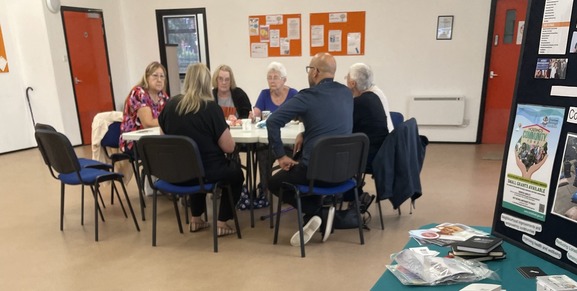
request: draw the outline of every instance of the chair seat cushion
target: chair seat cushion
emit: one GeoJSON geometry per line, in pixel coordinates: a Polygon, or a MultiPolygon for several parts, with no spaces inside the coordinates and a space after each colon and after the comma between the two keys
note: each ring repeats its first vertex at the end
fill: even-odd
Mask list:
{"type": "Polygon", "coordinates": [[[91,168],[107,170],[112,169],[112,165],[95,160],[91,159],[82,158],[78,158],[79,163],[82,169],[83,168],[91,168]]]}
{"type": "Polygon", "coordinates": [[[304,194],[323,195],[334,195],[342,193],[354,188],[357,184],[355,179],[351,179],[335,186],[327,187],[314,187],[313,189],[314,193],[308,193],[309,189],[309,185],[296,185],[299,191],[304,194]]]}
{"type": "MultiPolygon", "coordinates": [[[[199,185],[190,185],[192,186],[187,185],[185,186],[172,184],[160,179],[154,183],[155,187],[163,192],[180,195],[191,194],[199,192],[204,192],[199,185]]],[[[204,183],[204,191],[211,191],[215,185],[210,183],[204,183]]]]}
{"type": "Polygon", "coordinates": [[[82,168],[79,173],[82,180],[79,179],[79,175],[75,172],[63,174],[59,174],[58,179],[64,183],[70,185],[90,184],[94,184],[99,177],[101,182],[102,181],[110,180],[119,177],[123,177],[123,175],[119,173],[111,172],[105,170],[93,168],[82,168]]]}

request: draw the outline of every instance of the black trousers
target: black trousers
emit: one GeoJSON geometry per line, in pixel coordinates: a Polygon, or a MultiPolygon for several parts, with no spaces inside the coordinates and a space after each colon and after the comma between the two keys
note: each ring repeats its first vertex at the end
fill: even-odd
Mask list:
{"type": "MultiPolygon", "coordinates": [[[[306,177],[307,175],[307,167],[302,164],[298,164],[289,170],[290,171],[281,170],[274,174],[269,181],[268,186],[270,192],[277,196],[278,196],[283,182],[287,182],[293,184],[307,185],[309,182],[306,177]]],[[[305,215],[305,221],[315,215],[322,216],[322,196],[318,195],[312,195],[301,197],[301,201],[302,211],[305,215]]],[[[294,207],[297,207],[297,202],[294,191],[285,188],[283,195],[283,201],[281,202],[287,203],[294,207]]],[[[334,184],[322,183],[315,183],[316,186],[330,186],[334,184]]]]}
{"type": "MultiPolygon", "coordinates": [[[[218,212],[218,221],[227,221],[233,218],[233,209],[240,197],[244,180],[244,176],[242,170],[238,161],[228,159],[226,163],[219,166],[210,166],[205,168],[205,174],[207,182],[212,183],[219,181],[230,184],[232,190],[233,202],[235,205],[230,206],[227,187],[222,188],[222,195],[218,212]]],[[[201,216],[206,210],[206,194],[196,194],[191,196],[191,211],[193,216],[201,216]]]]}

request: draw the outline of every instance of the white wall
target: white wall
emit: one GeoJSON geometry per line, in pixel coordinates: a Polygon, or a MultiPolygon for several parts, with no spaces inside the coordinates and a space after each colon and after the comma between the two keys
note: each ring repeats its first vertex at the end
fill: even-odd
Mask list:
{"type": "MultiPolygon", "coordinates": [[[[349,66],[356,62],[364,62],[372,66],[375,72],[375,81],[387,94],[392,109],[408,115],[408,99],[415,95],[463,95],[467,101],[465,117],[471,123],[465,127],[420,127],[420,131],[434,141],[474,142],[476,138],[490,7],[490,0],[412,0],[408,1],[376,0],[359,1],[351,0],[316,1],[294,0],[280,0],[273,2],[266,0],[237,1],[183,0],[154,1],[150,0],[61,0],[63,6],[94,8],[103,10],[116,106],[120,109],[128,92],[141,76],[145,67],[150,61],[159,59],[155,14],[156,9],[196,8],[205,7],[207,12],[209,50],[211,67],[226,63],[233,68],[239,85],[249,94],[253,103],[261,89],[266,86],[265,69],[270,60],[285,63],[289,74],[287,84],[298,89],[308,87],[304,67],[309,63],[309,14],[320,12],[366,11],[366,47],[364,56],[337,57],[338,68],[336,79],[341,82],[349,66]],[[301,13],[303,53],[301,57],[250,59],[247,24],[249,15],[279,14],[301,13]],[[451,41],[435,41],[437,15],[455,15],[453,37],[451,41]]],[[[24,95],[25,88],[30,85],[35,89],[31,96],[36,122],[50,123],[67,135],[75,145],[81,142],[64,39],[60,13],[52,14],[46,8],[43,0],[0,0],[0,21],[10,65],[10,74],[0,74],[0,100],[6,101],[0,110],[0,153],[35,146],[32,126],[24,95]],[[31,25],[31,18],[40,25],[31,25]]]]}

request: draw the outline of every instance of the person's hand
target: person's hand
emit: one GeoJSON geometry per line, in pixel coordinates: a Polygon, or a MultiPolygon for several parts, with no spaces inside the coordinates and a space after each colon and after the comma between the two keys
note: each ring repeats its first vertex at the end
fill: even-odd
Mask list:
{"type": "Polygon", "coordinates": [[[295,142],[293,150],[293,155],[295,154],[302,149],[303,139],[304,141],[303,134],[302,132],[298,134],[295,139],[295,142]]]}
{"type": "Polygon", "coordinates": [[[229,115],[227,118],[227,120],[232,121],[236,121],[237,119],[238,118],[234,115],[229,115]]]}
{"type": "Polygon", "coordinates": [[[282,170],[289,171],[293,166],[298,164],[298,162],[297,162],[285,155],[286,156],[280,157],[282,158],[277,159],[279,165],[282,170]]]}
{"type": "Polygon", "coordinates": [[[532,165],[528,168],[524,165],[520,158],[516,154],[516,163],[519,168],[521,171],[521,175],[522,177],[527,179],[531,179],[533,173],[540,169],[545,162],[546,162],[548,156],[549,155],[545,154],[540,162],[537,163],[532,165]]]}

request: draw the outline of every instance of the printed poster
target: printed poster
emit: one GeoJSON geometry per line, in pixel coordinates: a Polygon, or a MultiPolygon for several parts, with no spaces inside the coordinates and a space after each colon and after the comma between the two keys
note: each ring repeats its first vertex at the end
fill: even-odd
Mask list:
{"type": "Polygon", "coordinates": [[[566,53],[567,42],[568,38],[572,8],[573,4],[573,0],[546,0],[545,3],[541,33],[540,37],[539,54],[553,54],[562,55],[566,53]]]}
{"type": "Polygon", "coordinates": [[[566,75],[568,60],[567,58],[538,58],[535,73],[533,78],[540,79],[565,79],[566,75]]]}
{"type": "Polygon", "coordinates": [[[0,28],[0,73],[5,73],[9,72],[8,62],[4,44],[2,32],[1,27],[0,28]]]}
{"type": "Polygon", "coordinates": [[[252,36],[258,36],[259,34],[259,19],[257,18],[249,18],[249,35],[252,36]]]}
{"type": "Polygon", "coordinates": [[[518,104],[511,140],[507,157],[502,205],[503,207],[538,220],[545,221],[545,215],[550,187],[549,182],[552,176],[552,170],[563,124],[564,108],[524,104],[518,104]]]}
{"type": "Polygon", "coordinates": [[[576,171],[577,167],[577,133],[568,133],[565,143],[565,146],[563,154],[563,163],[559,174],[555,196],[551,213],[573,222],[577,222],[577,194],[574,198],[574,195],[577,191],[577,175],[576,171]]]}

